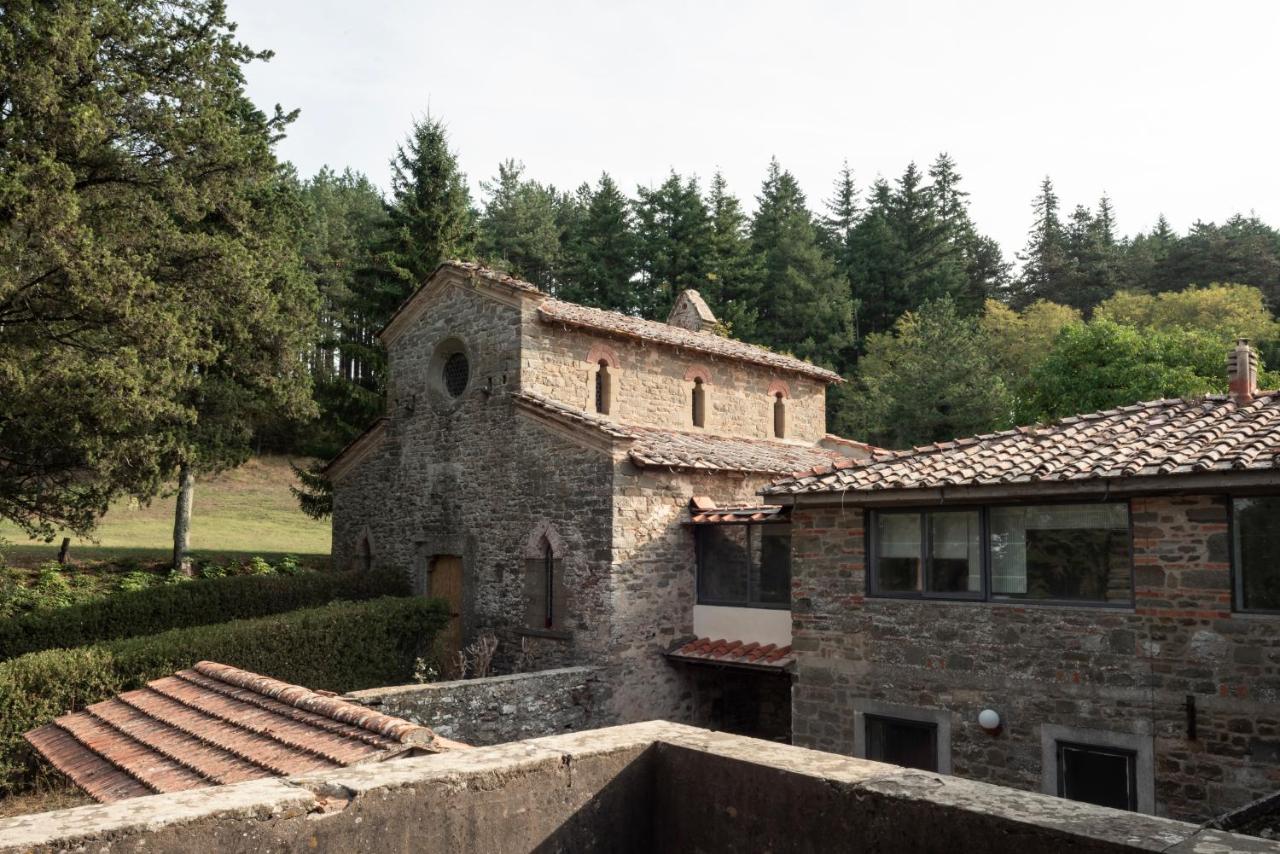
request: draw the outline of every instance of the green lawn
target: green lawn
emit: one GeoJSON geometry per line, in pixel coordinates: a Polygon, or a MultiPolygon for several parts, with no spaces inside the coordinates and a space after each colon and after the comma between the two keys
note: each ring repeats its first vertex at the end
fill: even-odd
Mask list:
{"type": "MultiPolygon", "coordinates": [[[[190,544],[197,559],[223,560],[258,555],[270,560],[282,554],[295,554],[311,565],[326,565],[330,547],[330,526],[328,520],[314,521],[300,512],[289,488],[295,480],[286,458],[260,456],[240,468],[203,481],[196,480],[190,544]]],[[[171,555],[174,501],[171,495],[158,497],[148,506],[121,504],[111,508],[90,540],[73,540],[71,555],[76,564],[104,561],[114,564],[163,562],[171,555]]],[[[11,565],[29,567],[56,557],[61,537],[49,544],[27,540],[15,526],[0,523],[0,539],[9,541],[5,552],[11,565]]]]}

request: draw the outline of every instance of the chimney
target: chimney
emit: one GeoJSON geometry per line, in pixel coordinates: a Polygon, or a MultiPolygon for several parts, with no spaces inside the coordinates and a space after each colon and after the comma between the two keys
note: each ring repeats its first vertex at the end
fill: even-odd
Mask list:
{"type": "Polygon", "coordinates": [[[679,294],[667,320],[667,324],[692,331],[715,332],[719,327],[719,323],[705,301],[696,290],[688,289],[679,294]]]}
{"type": "Polygon", "coordinates": [[[1248,404],[1252,402],[1257,392],[1257,381],[1258,359],[1257,354],[1249,345],[1248,338],[1238,338],[1235,347],[1227,356],[1227,368],[1230,393],[1236,404],[1248,404]]]}

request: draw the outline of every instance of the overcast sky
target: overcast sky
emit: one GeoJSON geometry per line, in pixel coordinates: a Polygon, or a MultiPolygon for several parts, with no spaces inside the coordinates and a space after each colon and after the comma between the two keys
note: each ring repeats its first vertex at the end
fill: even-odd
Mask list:
{"type": "Polygon", "coordinates": [[[492,175],[503,157],[523,160],[529,176],[569,189],[608,170],[626,190],[660,182],[671,168],[707,179],[719,167],[749,207],[772,155],[797,176],[816,209],[846,157],[863,187],[880,175],[896,177],[911,159],[925,166],[941,150],[956,158],[980,228],[998,239],[1010,257],[1023,246],[1038,181],[1048,173],[1067,207],[1111,194],[1123,233],[1148,228],[1162,211],[1180,231],[1196,219],[1221,220],[1236,211],[1254,212],[1280,226],[1280,48],[1280,3],[1273,0],[1145,0],[858,2],[665,2],[444,2],[305,0],[229,0],[230,13],[247,44],[276,51],[276,58],[249,70],[250,93],[259,104],[302,109],[280,152],[308,176],[324,165],[356,168],[386,187],[389,158],[416,116],[443,116],[472,185],[492,175]]]}

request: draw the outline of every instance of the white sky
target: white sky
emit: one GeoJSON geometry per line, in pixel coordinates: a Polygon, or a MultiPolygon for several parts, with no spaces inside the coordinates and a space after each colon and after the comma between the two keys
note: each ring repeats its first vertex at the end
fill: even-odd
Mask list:
{"type": "Polygon", "coordinates": [[[944,149],[958,161],[979,227],[999,240],[1008,257],[1022,248],[1039,179],[1050,173],[1066,207],[1094,202],[1105,189],[1113,198],[1123,233],[1149,228],[1162,211],[1177,229],[1251,210],[1280,227],[1280,114],[1276,109],[1280,73],[1280,3],[1273,0],[1076,0],[773,2],[735,1],[547,2],[229,0],[229,10],[247,44],[277,52],[272,62],[250,67],[250,94],[263,107],[276,103],[303,111],[279,151],[307,176],[323,165],[360,169],[385,188],[389,158],[417,115],[443,116],[473,187],[508,156],[524,161],[528,176],[569,189],[607,169],[627,192],[662,180],[670,168],[708,178],[718,166],[750,208],[771,154],[798,177],[816,210],[846,157],[863,187],[879,175],[895,178],[912,158],[924,166],[944,149]]]}

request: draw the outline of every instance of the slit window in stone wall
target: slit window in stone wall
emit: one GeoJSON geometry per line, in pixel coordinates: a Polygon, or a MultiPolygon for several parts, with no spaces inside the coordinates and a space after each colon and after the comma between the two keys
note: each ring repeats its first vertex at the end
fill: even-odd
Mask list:
{"type": "Polygon", "coordinates": [[[775,396],[775,401],[773,407],[773,433],[775,438],[785,438],[786,427],[785,424],[785,404],[782,392],[778,392],[775,396]]]}
{"type": "Polygon", "coordinates": [[[698,427],[704,427],[705,423],[705,393],[703,381],[700,379],[695,379],[691,395],[692,419],[693,426],[698,427]]]}
{"type": "Polygon", "coordinates": [[[526,558],[525,575],[525,599],[526,605],[525,626],[530,629],[539,630],[562,631],[567,627],[567,600],[562,558],[555,553],[550,541],[544,539],[541,545],[541,552],[538,556],[526,558]]]}
{"type": "Polygon", "coordinates": [[[1280,612],[1280,496],[1253,496],[1236,498],[1232,502],[1233,563],[1236,574],[1237,606],[1238,610],[1280,612]]]}
{"type": "Polygon", "coordinates": [[[595,376],[595,411],[600,414],[609,414],[611,401],[611,377],[609,373],[607,362],[602,360],[598,364],[595,376]]]}
{"type": "Polygon", "coordinates": [[[868,532],[871,595],[949,598],[1031,600],[1062,603],[1129,604],[1132,600],[1131,549],[1128,508],[1124,503],[1001,506],[943,510],[873,511],[868,532]]]}
{"type": "Polygon", "coordinates": [[[704,605],[773,608],[788,608],[790,604],[791,556],[790,526],[785,524],[738,524],[708,524],[695,526],[698,572],[698,603],[704,605]]]}

